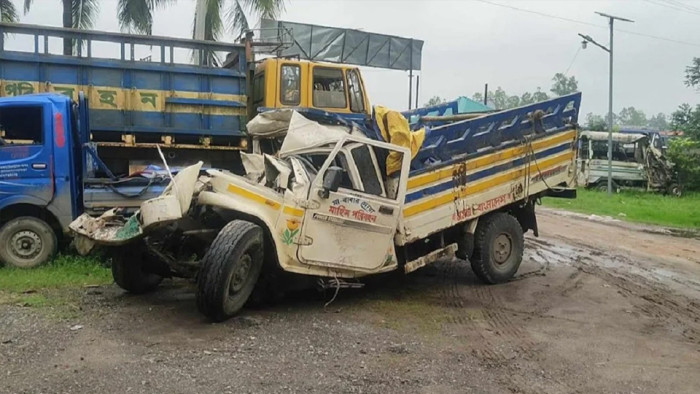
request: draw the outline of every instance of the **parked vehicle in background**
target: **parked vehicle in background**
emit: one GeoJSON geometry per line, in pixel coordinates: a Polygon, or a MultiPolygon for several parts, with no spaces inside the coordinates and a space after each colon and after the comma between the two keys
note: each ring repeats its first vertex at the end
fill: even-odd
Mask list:
{"type": "MultiPolygon", "coordinates": [[[[658,145],[658,134],[613,133],[612,162],[612,180],[614,189],[627,188],[637,188],[680,196],[682,192],[677,175],[672,163],[665,157],[661,150],[654,146],[655,141],[658,145]]],[[[577,163],[577,179],[580,186],[607,190],[608,168],[608,140],[609,136],[607,132],[584,131],[580,133],[577,163]]]]}

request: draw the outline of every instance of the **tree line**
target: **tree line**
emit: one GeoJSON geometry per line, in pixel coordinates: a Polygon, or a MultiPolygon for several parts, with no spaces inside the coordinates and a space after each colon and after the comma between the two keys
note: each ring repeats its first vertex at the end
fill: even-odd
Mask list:
{"type": "MultiPolygon", "coordinates": [[[[526,92],[520,95],[508,95],[503,88],[499,86],[495,91],[489,90],[487,96],[487,104],[491,107],[498,110],[510,109],[547,100],[551,97],[539,87],[533,92],[526,92]]],[[[553,83],[550,92],[555,96],[560,96],[572,93],[578,91],[578,82],[573,75],[569,77],[562,73],[556,73],[552,79],[553,83]]],[[[430,106],[440,104],[447,101],[439,96],[434,96],[426,102],[423,106],[430,106]]],[[[484,103],[484,96],[482,92],[475,92],[471,98],[475,101],[484,103]]]]}
{"type": "MultiPolygon", "coordinates": [[[[681,180],[685,183],[685,187],[690,190],[700,190],[700,104],[692,105],[686,103],[679,106],[677,110],[672,113],[671,120],[671,126],[673,130],[682,131],[683,137],[672,139],[669,149],[669,155],[672,161],[677,164],[681,180]]],[[[696,57],[686,69],[684,82],[689,88],[694,89],[700,94],[700,57],[696,57]]]]}

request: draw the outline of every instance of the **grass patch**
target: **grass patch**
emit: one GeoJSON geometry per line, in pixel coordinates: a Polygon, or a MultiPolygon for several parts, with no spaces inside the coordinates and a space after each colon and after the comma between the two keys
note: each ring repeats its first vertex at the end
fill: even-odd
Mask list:
{"type": "Polygon", "coordinates": [[[23,269],[11,267],[0,268],[0,291],[20,293],[45,289],[59,289],[73,287],[82,287],[90,285],[104,285],[112,282],[111,271],[95,258],[66,255],[59,255],[51,263],[32,269],[23,269]]]}
{"type": "Polygon", "coordinates": [[[583,213],[610,216],[618,219],[651,224],[684,228],[700,228],[700,193],[689,193],[680,198],[658,194],[635,191],[624,191],[608,197],[606,192],[592,190],[578,189],[577,198],[572,200],[547,197],[542,200],[545,206],[583,213]]]}
{"type": "Polygon", "coordinates": [[[80,296],[82,288],[86,286],[108,284],[112,282],[111,270],[107,268],[96,258],[65,255],[59,255],[51,263],[32,269],[23,269],[11,267],[0,267],[0,304],[12,304],[27,307],[49,309],[52,315],[61,318],[69,318],[75,316],[79,308],[77,300],[80,296]]]}

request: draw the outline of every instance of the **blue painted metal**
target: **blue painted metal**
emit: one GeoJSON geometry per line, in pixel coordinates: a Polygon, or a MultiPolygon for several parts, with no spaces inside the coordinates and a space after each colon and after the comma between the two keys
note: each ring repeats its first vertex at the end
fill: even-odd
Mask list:
{"type": "Polygon", "coordinates": [[[200,135],[227,137],[242,137],[246,135],[241,130],[242,126],[241,118],[223,115],[203,115],[195,113],[167,113],[126,111],[122,113],[115,113],[117,111],[90,109],[91,132],[112,132],[116,130],[109,125],[120,121],[123,117],[130,116],[134,121],[134,125],[122,125],[119,131],[127,133],[149,133],[153,135],[193,135],[193,130],[197,131],[202,122],[202,118],[206,116],[209,122],[209,128],[200,135]],[[169,117],[174,126],[164,126],[169,117]]]}
{"type": "MultiPolygon", "coordinates": [[[[51,85],[64,85],[113,89],[127,95],[131,92],[156,92],[165,103],[165,107],[139,109],[134,107],[133,99],[125,99],[113,108],[95,105],[90,110],[92,131],[120,133],[142,133],[159,135],[182,134],[197,136],[242,137],[246,119],[244,102],[247,94],[245,49],[244,45],[171,38],[88,31],[40,26],[0,23],[0,37],[9,33],[34,36],[34,47],[23,50],[6,50],[4,40],[0,40],[0,80],[30,82],[38,85],[24,85],[24,90],[17,92],[0,92],[5,95],[37,92],[50,89],[51,85]],[[173,57],[175,49],[216,51],[230,53],[238,60],[229,68],[175,63],[173,57]],[[49,37],[80,39],[87,43],[87,50],[80,50],[77,57],[51,54],[45,50],[49,37]],[[118,43],[123,50],[110,59],[92,57],[92,45],[104,43],[118,43]],[[161,58],[156,61],[134,61],[133,56],[134,45],[153,47],[152,54],[161,58]],[[212,94],[239,96],[240,101],[212,98],[212,94]],[[200,94],[207,99],[188,96],[184,93],[200,94]],[[44,42],[43,51],[38,50],[40,41],[44,42]]],[[[72,91],[72,99],[77,100],[77,91],[72,91]]]]}
{"type": "MultiPolygon", "coordinates": [[[[477,118],[450,123],[435,127],[426,127],[426,138],[411,164],[411,175],[415,175],[468,158],[477,157],[502,149],[521,144],[526,136],[540,138],[568,129],[573,124],[577,124],[581,97],[581,92],[513,109],[505,110],[477,118]],[[531,115],[537,113],[536,121],[531,121],[531,115]]],[[[337,114],[316,109],[293,108],[306,117],[324,124],[344,125],[358,128],[369,138],[382,141],[383,139],[376,123],[376,116],[371,120],[357,114],[337,114]]],[[[271,108],[260,108],[258,112],[275,111],[271,108]]]]}
{"type": "MultiPolygon", "coordinates": [[[[577,124],[581,97],[581,92],[568,95],[521,107],[497,112],[477,118],[454,122],[435,127],[426,127],[426,139],[411,164],[411,175],[418,174],[438,166],[447,165],[467,157],[476,157],[522,143],[525,136],[546,136],[568,128],[572,124],[577,124]],[[541,113],[535,122],[530,120],[533,113],[541,113]]],[[[383,139],[376,123],[376,116],[371,120],[360,114],[338,114],[316,109],[302,108],[292,108],[306,117],[324,124],[344,125],[359,128],[367,137],[379,140],[383,139]]],[[[275,111],[275,108],[259,108],[259,112],[275,111]]]]}
{"type": "Polygon", "coordinates": [[[4,109],[35,107],[41,109],[42,142],[33,144],[0,145],[0,209],[21,203],[30,204],[42,207],[53,213],[61,224],[67,226],[77,213],[78,205],[74,200],[77,179],[73,176],[76,167],[75,162],[70,120],[70,101],[66,96],[41,94],[43,95],[30,95],[13,98],[0,98],[0,106],[4,109]]]}
{"type": "Polygon", "coordinates": [[[179,104],[192,105],[215,106],[226,107],[245,108],[246,105],[236,102],[232,101],[216,100],[196,99],[192,98],[181,98],[173,97],[171,98],[166,98],[166,103],[179,104]]]}
{"type": "Polygon", "coordinates": [[[492,108],[466,97],[460,97],[454,100],[440,104],[426,107],[418,108],[402,112],[402,115],[408,119],[412,129],[418,129],[426,125],[437,126],[445,123],[426,123],[421,118],[425,116],[448,116],[461,114],[495,112],[492,108]]]}
{"type": "Polygon", "coordinates": [[[581,98],[581,92],[513,109],[502,111],[481,117],[452,123],[432,128],[427,126],[425,142],[411,163],[412,175],[427,171],[437,166],[447,165],[469,157],[475,157],[521,143],[526,136],[545,136],[561,131],[578,122],[578,114],[581,98]],[[533,113],[542,113],[538,121],[530,121],[533,113]]]}

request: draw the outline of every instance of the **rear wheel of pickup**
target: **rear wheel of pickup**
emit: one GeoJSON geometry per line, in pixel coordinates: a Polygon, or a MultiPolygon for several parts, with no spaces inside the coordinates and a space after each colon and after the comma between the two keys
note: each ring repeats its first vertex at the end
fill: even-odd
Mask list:
{"type": "Polygon", "coordinates": [[[56,235],[52,228],[43,220],[29,216],[21,216],[13,219],[4,224],[0,229],[0,261],[10,266],[22,268],[32,268],[40,265],[50,260],[57,251],[58,244],[56,235]]]}
{"type": "Polygon", "coordinates": [[[203,258],[198,278],[197,306],[200,311],[213,321],[223,321],[235,315],[244,305],[249,298],[261,273],[263,264],[263,232],[260,227],[250,222],[239,220],[234,220],[226,225],[218,234],[203,258]]]}
{"type": "Polygon", "coordinates": [[[483,281],[490,284],[502,283],[512,279],[521,264],[524,244],[523,231],[517,219],[507,213],[497,212],[480,219],[476,229],[474,253],[470,262],[474,273],[483,281]]]}
{"type": "Polygon", "coordinates": [[[112,261],[111,267],[113,277],[118,286],[131,293],[138,294],[143,294],[155,290],[163,280],[162,276],[144,270],[145,263],[149,256],[144,250],[143,246],[133,244],[114,249],[115,250],[111,257],[112,261]]]}

